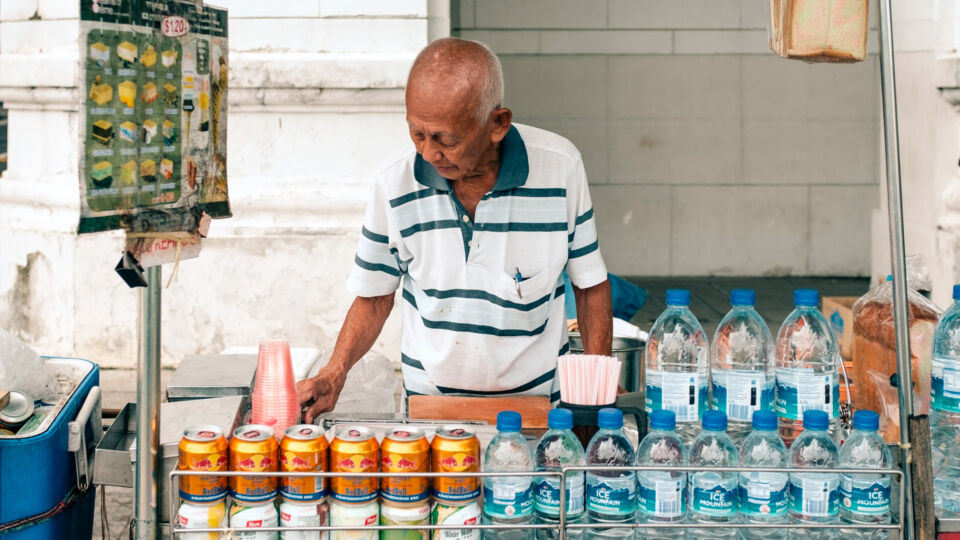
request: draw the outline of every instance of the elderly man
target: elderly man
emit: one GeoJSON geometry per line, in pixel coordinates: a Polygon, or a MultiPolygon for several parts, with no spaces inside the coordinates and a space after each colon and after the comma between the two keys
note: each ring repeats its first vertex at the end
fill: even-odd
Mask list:
{"type": "Polygon", "coordinates": [[[503,107],[503,79],[499,59],[482,43],[447,37],[431,43],[415,58],[406,87],[406,120],[416,150],[380,170],[367,211],[348,287],[356,296],[344,322],[329,363],[313,378],[298,382],[297,390],[309,421],[334,407],[350,368],[371,348],[394,304],[395,291],[402,285],[403,319],[401,355],[406,394],[491,396],[544,395],[557,402],[556,358],[568,351],[562,272],[566,271],[574,287],[579,325],[587,354],[610,354],[612,329],[610,288],[600,251],[585,171],[579,152],[569,141],[551,132],[512,123],[512,110],[503,107]]]}

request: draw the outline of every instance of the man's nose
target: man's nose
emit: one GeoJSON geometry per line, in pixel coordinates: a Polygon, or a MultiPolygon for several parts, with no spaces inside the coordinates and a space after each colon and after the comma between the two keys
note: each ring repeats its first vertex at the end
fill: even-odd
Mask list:
{"type": "Polygon", "coordinates": [[[425,160],[433,164],[439,163],[443,159],[443,154],[438,144],[429,138],[427,138],[422,145],[421,154],[425,160]]]}

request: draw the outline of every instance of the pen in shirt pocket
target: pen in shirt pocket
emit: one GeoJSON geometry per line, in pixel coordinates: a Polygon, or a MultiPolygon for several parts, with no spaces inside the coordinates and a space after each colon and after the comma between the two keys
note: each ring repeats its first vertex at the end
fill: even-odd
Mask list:
{"type": "Polygon", "coordinates": [[[520,284],[524,279],[518,267],[515,267],[515,272],[514,279],[517,293],[519,298],[522,299],[522,295],[521,291],[520,284]]]}

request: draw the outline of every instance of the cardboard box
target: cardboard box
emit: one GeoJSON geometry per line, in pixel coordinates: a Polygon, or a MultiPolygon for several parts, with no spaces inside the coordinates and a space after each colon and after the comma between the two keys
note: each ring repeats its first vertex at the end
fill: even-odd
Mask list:
{"type": "Polygon", "coordinates": [[[822,304],[822,312],[829,322],[837,338],[842,358],[848,362],[852,360],[853,334],[853,321],[852,306],[859,297],[823,297],[822,304]]]}

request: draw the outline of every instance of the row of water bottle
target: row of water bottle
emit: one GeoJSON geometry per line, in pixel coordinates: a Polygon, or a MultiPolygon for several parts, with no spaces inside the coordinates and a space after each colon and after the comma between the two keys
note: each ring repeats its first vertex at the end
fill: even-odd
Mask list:
{"type": "Polygon", "coordinates": [[[942,518],[960,519],[960,285],[954,285],[953,290],[953,305],[942,314],[933,336],[931,380],[931,435],[933,451],[934,487],[934,500],[937,517],[942,518]]]}
{"type": "MultiPolygon", "coordinates": [[[[891,453],[877,433],[879,417],[873,411],[856,411],[853,432],[840,450],[827,433],[830,418],[822,411],[805,411],[803,418],[804,430],[789,450],[777,433],[777,416],[769,411],[756,411],[752,418],[753,429],[738,449],[727,434],[727,416],[719,411],[705,411],[701,431],[688,450],[678,437],[674,412],[663,410],[653,411],[650,421],[651,429],[635,450],[624,433],[622,411],[602,408],[598,414],[598,430],[584,450],[572,432],[572,413],[564,409],[553,409],[548,418],[550,430],[541,438],[532,457],[519,431],[519,414],[507,412],[500,415],[516,419],[497,423],[499,431],[486,450],[484,471],[554,471],[573,466],[604,466],[609,471],[567,472],[565,490],[566,523],[596,525],[583,529],[568,529],[569,538],[670,538],[737,537],[737,528],[617,528],[610,525],[629,523],[738,523],[875,524],[890,523],[891,479],[885,475],[799,472],[817,468],[890,469],[891,453]],[[707,467],[790,468],[798,472],[681,472],[669,468],[686,465],[707,467]],[[663,471],[616,470],[631,465],[665,467],[663,471]]],[[[560,516],[560,479],[556,477],[485,477],[483,522],[506,525],[532,523],[557,524],[560,516]]],[[[739,529],[740,538],[832,538],[836,529],[770,529],[739,529]]],[[[506,540],[547,539],[557,536],[553,530],[510,529],[484,530],[484,538],[506,540]]],[[[885,538],[888,533],[880,530],[840,529],[847,538],[885,538]]]]}
{"type": "Polygon", "coordinates": [[[839,416],[839,352],[836,339],[827,321],[818,309],[819,296],[816,290],[800,289],[794,291],[794,309],[782,324],[775,341],[766,323],[756,310],[754,290],[739,289],[730,292],[732,308],[719,324],[710,349],[702,327],[690,309],[690,291],[672,288],[666,295],[667,307],[652,326],[646,348],[645,396],[647,413],[663,408],[675,413],[680,437],[687,445],[697,436],[704,411],[712,408],[724,412],[729,419],[729,435],[739,443],[749,431],[752,414],[757,411],[776,411],[779,418],[779,432],[788,444],[801,432],[803,412],[810,410],[819,410],[829,414],[831,431],[835,431],[839,416]]]}

